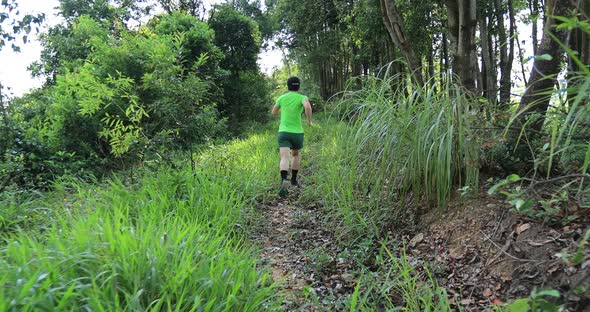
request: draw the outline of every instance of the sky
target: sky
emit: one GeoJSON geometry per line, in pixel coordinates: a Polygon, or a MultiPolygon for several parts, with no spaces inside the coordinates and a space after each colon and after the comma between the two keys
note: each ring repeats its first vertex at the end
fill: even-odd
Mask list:
{"type": "MultiPolygon", "coordinates": [[[[33,35],[27,44],[23,44],[21,38],[17,38],[16,42],[21,48],[21,53],[14,52],[9,46],[5,46],[0,52],[0,83],[6,87],[12,88],[8,92],[8,96],[19,96],[34,88],[42,86],[43,78],[34,79],[26,68],[32,63],[40,59],[40,55],[42,48],[36,35],[33,35]]],[[[46,19],[45,24],[41,27],[42,31],[61,22],[62,18],[56,15],[60,0],[18,0],[20,15],[31,14],[46,13],[46,19]]],[[[273,68],[281,66],[282,60],[282,56],[279,50],[268,50],[260,53],[258,62],[262,70],[268,74],[272,73],[273,68]]],[[[219,2],[219,0],[204,1],[210,5],[219,2]]]]}
{"type": "MultiPolygon", "coordinates": [[[[27,68],[33,62],[39,60],[42,48],[36,36],[31,36],[30,40],[28,44],[23,44],[19,37],[17,40],[21,47],[21,53],[13,52],[9,46],[3,48],[0,52],[0,82],[6,87],[12,88],[8,93],[9,96],[20,96],[33,88],[40,87],[43,82],[42,78],[33,79],[27,68]]],[[[61,18],[56,16],[59,0],[18,0],[19,8],[21,12],[21,16],[28,13],[46,13],[46,19],[45,23],[41,29],[46,29],[61,22],[61,18]]],[[[277,50],[270,49],[260,53],[258,62],[261,68],[265,73],[270,74],[274,68],[279,67],[282,63],[282,54],[277,50]]],[[[519,39],[526,41],[523,45],[524,59],[532,57],[532,46],[530,38],[530,26],[522,23],[518,23],[519,39]]],[[[522,85],[522,73],[520,63],[518,60],[518,49],[516,49],[515,61],[513,65],[513,80],[518,85],[522,85]]],[[[525,71],[528,73],[533,62],[525,63],[525,71]]],[[[220,0],[204,0],[209,5],[220,2],[220,0]]],[[[515,92],[519,92],[521,88],[515,85],[515,92]]]]}
{"type": "MultiPolygon", "coordinates": [[[[36,35],[32,35],[28,44],[23,44],[21,38],[17,38],[15,43],[21,47],[21,52],[17,53],[12,50],[9,45],[4,47],[0,52],[0,82],[6,87],[13,88],[8,93],[12,93],[16,96],[22,95],[26,91],[32,88],[41,86],[43,79],[33,79],[27,69],[29,65],[40,58],[41,46],[36,35]]],[[[35,0],[22,0],[18,1],[21,16],[31,13],[35,14],[42,13],[46,13],[46,22],[41,29],[46,29],[50,25],[54,25],[59,23],[60,19],[54,15],[56,11],[54,8],[59,4],[58,0],[45,0],[41,1],[35,0]]]]}

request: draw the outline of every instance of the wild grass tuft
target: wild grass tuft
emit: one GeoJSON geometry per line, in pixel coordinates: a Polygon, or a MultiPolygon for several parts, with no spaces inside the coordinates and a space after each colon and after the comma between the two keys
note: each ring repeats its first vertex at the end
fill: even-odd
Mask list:
{"type": "Polygon", "coordinates": [[[475,101],[468,100],[460,88],[450,82],[437,85],[416,86],[410,80],[396,75],[389,77],[386,73],[384,78],[376,77],[367,77],[361,90],[344,92],[341,108],[346,112],[344,117],[351,121],[348,155],[353,155],[359,180],[367,189],[371,188],[374,194],[387,196],[411,194],[415,197],[440,206],[446,205],[456,187],[468,186],[473,189],[478,188],[480,147],[474,129],[480,114],[475,101]]]}
{"type": "Polygon", "coordinates": [[[276,303],[271,275],[257,265],[257,258],[252,249],[245,244],[245,234],[239,225],[246,221],[254,194],[264,193],[274,179],[276,159],[267,155],[274,152],[274,136],[269,132],[219,147],[215,147],[199,156],[198,165],[193,172],[188,164],[181,169],[163,169],[155,172],[139,171],[136,183],[128,184],[126,179],[113,179],[107,186],[79,184],[74,186],[77,191],[54,203],[48,208],[62,211],[53,221],[45,234],[20,232],[8,238],[0,251],[0,311],[70,310],[75,309],[99,311],[254,311],[273,309],[276,303]]]}

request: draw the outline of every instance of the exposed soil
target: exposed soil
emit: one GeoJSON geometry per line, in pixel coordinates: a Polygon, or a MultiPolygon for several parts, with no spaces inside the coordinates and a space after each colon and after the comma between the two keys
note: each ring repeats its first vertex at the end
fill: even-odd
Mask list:
{"type": "Polygon", "coordinates": [[[580,265],[566,264],[561,256],[565,250],[573,255],[576,244],[588,228],[588,216],[581,216],[577,221],[565,225],[558,223],[551,226],[540,221],[526,218],[511,212],[509,205],[500,199],[487,195],[482,191],[479,198],[449,207],[446,212],[434,211],[423,219],[424,230],[410,238],[409,254],[431,265],[441,286],[445,287],[456,306],[461,306],[466,311],[482,311],[491,305],[498,304],[529,296],[534,289],[556,289],[566,296],[560,300],[566,303],[569,311],[590,311],[590,251],[586,249],[584,259],[580,265]]]}
{"type": "MultiPolygon", "coordinates": [[[[533,289],[558,289],[563,295],[560,302],[567,303],[567,311],[590,311],[590,248],[586,248],[583,262],[575,265],[565,263],[561,256],[565,250],[572,254],[574,248],[588,226],[589,219],[587,213],[573,223],[550,225],[514,214],[503,200],[489,196],[483,190],[478,198],[465,201],[457,201],[445,211],[435,211],[423,216],[419,231],[410,235],[392,234],[399,243],[405,243],[408,251],[409,262],[418,265],[427,265],[438,281],[447,291],[455,308],[465,311],[490,311],[490,306],[529,296],[533,289]]],[[[273,279],[282,283],[280,289],[284,311],[332,311],[344,309],[344,300],[352,294],[358,277],[354,275],[356,267],[352,260],[341,256],[342,252],[329,227],[323,220],[322,208],[317,205],[302,207],[296,203],[296,194],[291,194],[289,198],[265,204],[258,208],[266,220],[265,225],[252,234],[252,240],[260,246],[262,259],[272,269],[273,279]]]]}
{"type": "Polygon", "coordinates": [[[344,306],[344,299],[354,291],[355,283],[353,276],[353,264],[347,259],[339,258],[340,251],[338,246],[329,230],[323,223],[321,208],[317,206],[302,207],[297,205],[295,201],[297,194],[290,194],[288,199],[280,200],[261,206],[260,211],[265,218],[265,226],[253,233],[251,239],[260,246],[262,259],[265,264],[270,266],[274,281],[281,282],[280,291],[280,297],[284,298],[282,306],[285,311],[327,311],[342,310],[344,306]]]}

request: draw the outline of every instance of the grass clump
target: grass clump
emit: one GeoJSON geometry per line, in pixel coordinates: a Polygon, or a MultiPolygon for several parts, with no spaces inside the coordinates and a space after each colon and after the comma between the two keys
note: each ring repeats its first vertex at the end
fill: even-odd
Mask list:
{"type": "Polygon", "coordinates": [[[269,274],[257,266],[257,258],[252,249],[244,243],[245,237],[240,225],[247,220],[251,207],[250,202],[253,194],[264,193],[271,183],[275,159],[266,155],[274,151],[274,138],[269,132],[213,149],[200,155],[194,171],[188,165],[181,169],[162,169],[155,172],[141,171],[136,175],[137,182],[129,184],[125,179],[116,179],[103,186],[79,184],[73,186],[78,190],[47,208],[62,211],[53,219],[45,232],[16,232],[5,238],[5,244],[0,251],[0,311],[74,310],[113,311],[117,310],[140,311],[255,311],[271,309],[276,305],[273,283],[269,274]]]}
{"type": "Polygon", "coordinates": [[[481,115],[474,102],[469,100],[459,87],[449,82],[437,85],[429,84],[418,86],[396,75],[390,76],[386,73],[384,78],[376,77],[365,78],[363,89],[345,92],[341,105],[345,112],[345,117],[351,121],[350,134],[349,154],[353,155],[359,179],[366,187],[371,186],[375,194],[387,196],[413,194],[414,197],[441,206],[445,205],[451,197],[455,186],[477,188],[479,177],[479,159],[480,145],[477,141],[475,126],[478,122],[478,115],[481,115]]]}

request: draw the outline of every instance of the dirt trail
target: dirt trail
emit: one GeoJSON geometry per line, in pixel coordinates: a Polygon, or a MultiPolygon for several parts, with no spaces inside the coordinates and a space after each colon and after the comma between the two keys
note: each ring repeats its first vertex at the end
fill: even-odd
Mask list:
{"type": "Polygon", "coordinates": [[[252,235],[253,241],[261,247],[261,256],[265,265],[269,265],[272,270],[272,276],[275,281],[282,282],[280,288],[280,297],[284,298],[283,309],[287,311],[329,311],[340,310],[344,308],[344,301],[348,295],[354,291],[354,280],[351,272],[353,266],[348,260],[338,257],[340,253],[333,237],[322,222],[321,208],[316,206],[303,207],[288,199],[268,204],[260,207],[266,223],[252,235]]]}

